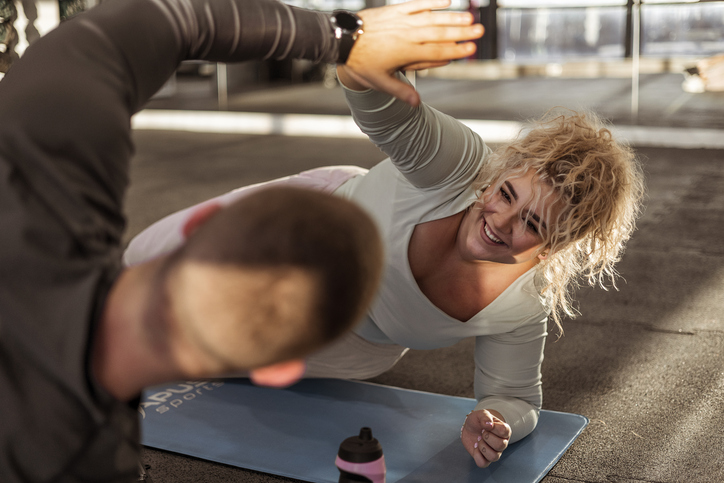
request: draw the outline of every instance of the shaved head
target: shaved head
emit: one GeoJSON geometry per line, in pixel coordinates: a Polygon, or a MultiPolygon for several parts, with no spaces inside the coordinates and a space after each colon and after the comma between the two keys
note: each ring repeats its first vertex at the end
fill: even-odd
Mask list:
{"type": "MultiPolygon", "coordinates": [[[[216,213],[192,234],[185,245],[170,257],[163,284],[168,302],[167,311],[184,337],[195,345],[196,349],[226,371],[248,369],[306,355],[345,332],[361,317],[375,295],[382,269],[383,251],[377,230],[372,220],[357,206],[341,198],[304,189],[284,187],[264,190],[241,199],[216,213]]],[[[179,354],[180,358],[192,356],[179,354]]]]}

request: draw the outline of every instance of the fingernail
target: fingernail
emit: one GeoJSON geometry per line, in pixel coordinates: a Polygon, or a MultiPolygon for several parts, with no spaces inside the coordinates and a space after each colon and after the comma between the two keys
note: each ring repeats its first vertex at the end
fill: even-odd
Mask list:
{"type": "Polygon", "coordinates": [[[478,448],[478,444],[477,441],[474,445],[474,448],[478,448]]]}
{"type": "Polygon", "coordinates": [[[478,442],[481,441],[482,437],[483,436],[478,436],[477,440],[478,442]]]}
{"type": "Polygon", "coordinates": [[[492,422],[488,421],[484,424],[488,427],[490,428],[494,428],[492,427],[494,426],[492,422]]]}

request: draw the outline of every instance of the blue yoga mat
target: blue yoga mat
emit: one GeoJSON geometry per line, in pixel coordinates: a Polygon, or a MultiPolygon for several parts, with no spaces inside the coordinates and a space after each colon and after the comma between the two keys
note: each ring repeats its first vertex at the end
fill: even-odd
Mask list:
{"type": "Polygon", "coordinates": [[[334,462],[340,443],[346,438],[358,434],[361,427],[368,426],[382,445],[387,467],[387,482],[417,483],[451,481],[459,482],[524,483],[540,481],[589,423],[585,416],[542,410],[538,426],[532,434],[507,448],[500,461],[485,469],[477,468],[459,440],[459,430],[467,413],[475,406],[475,400],[402,389],[366,383],[327,379],[305,380],[285,390],[258,387],[241,380],[181,383],[155,387],[145,392],[142,401],[142,441],[144,445],[239,467],[316,483],[337,483],[339,475],[334,462]]]}

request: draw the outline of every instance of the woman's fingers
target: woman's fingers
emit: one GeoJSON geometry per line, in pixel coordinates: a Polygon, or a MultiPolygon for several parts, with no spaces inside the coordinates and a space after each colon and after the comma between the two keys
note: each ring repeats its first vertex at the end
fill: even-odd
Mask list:
{"type": "Polygon", "coordinates": [[[497,420],[492,428],[490,432],[501,439],[507,440],[511,438],[512,433],[511,429],[509,425],[499,420],[497,420]]]}
{"type": "Polygon", "coordinates": [[[479,446],[481,453],[483,457],[489,464],[495,462],[499,460],[503,452],[496,451],[491,448],[485,444],[479,446]]]}
{"type": "Polygon", "coordinates": [[[461,430],[461,438],[464,446],[479,467],[487,467],[493,462],[498,461],[502,455],[503,451],[507,448],[511,433],[510,427],[500,419],[492,415],[489,411],[484,410],[480,410],[469,413],[461,430]]]}
{"type": "Polygon", "coordinates": [[[502,452],[507,448],[509,439],[507,438],[503,438],[497,435],[490,431],[484,431],[482,437],[483,435],[483,441],[493,450],[497,452],[502,452]]]}
{"type": "Polygon", "coordinates": [[[411,87],[396,79],[395,71],[411,66],[415,68],[426,68],[447,64],[450,60],[467,57],[475,52],[476,46],[471,41],[483,35],[483,28],[480,24],[473,25],[473,18],[468,12],[439,12],[431,10],[446,8],[450,5],[450,0],[414,0],[403,4],[363,10],[358,13],[363,20],[363,34],[357,39],[346,63],[347,71],[359,86],[369,87],[386,92],[416,107],[420,103],[419,94],[411,87]]]}
{"type": "Polygon", "coordinates": [[[483,432],[479,439],[474,445],[474,449],[482,458],[475,457],[478,455],[473,454],[476,464],[481,467],[485,467],[494,462],[498,461],[501,457],[503,452],[507,447],[508,441],[500,438],[487,431],[483,431],[483,432]]]}
{"type": "Polygon", "coordinates": [[[428,62],[424,62],[416,63],[405,66],[402,70],[407,71],[417,71],[435,68],[444,66],[449,64],[451,62],[450,61],[428,62]]]}
{"type": "Polygon", "coordinates": [[[477,441],[475,441],[472,448],[469,452],[475,461],[477,466],[482,467],[486,467],[491,463],[499,460],[502,452],[490,446],[486,440],[483,432],[482,434],[477,437],[477,441]]]}

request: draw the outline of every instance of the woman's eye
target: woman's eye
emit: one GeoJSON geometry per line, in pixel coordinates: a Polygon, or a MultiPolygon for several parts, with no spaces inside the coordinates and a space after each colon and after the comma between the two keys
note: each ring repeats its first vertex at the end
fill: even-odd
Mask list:
{"type": "Polygon", "coordinates": [[[511,199],[507,192],[501,187],[500,190],[501,195],[510,203],[511,199]]]}
{"type": "Polygon", "coordinates": [[[537,227],[531,221],[527,221],[527,225],[529,229],[530,229],[536,234],[538,234],[539,233],[537,227]]]}

